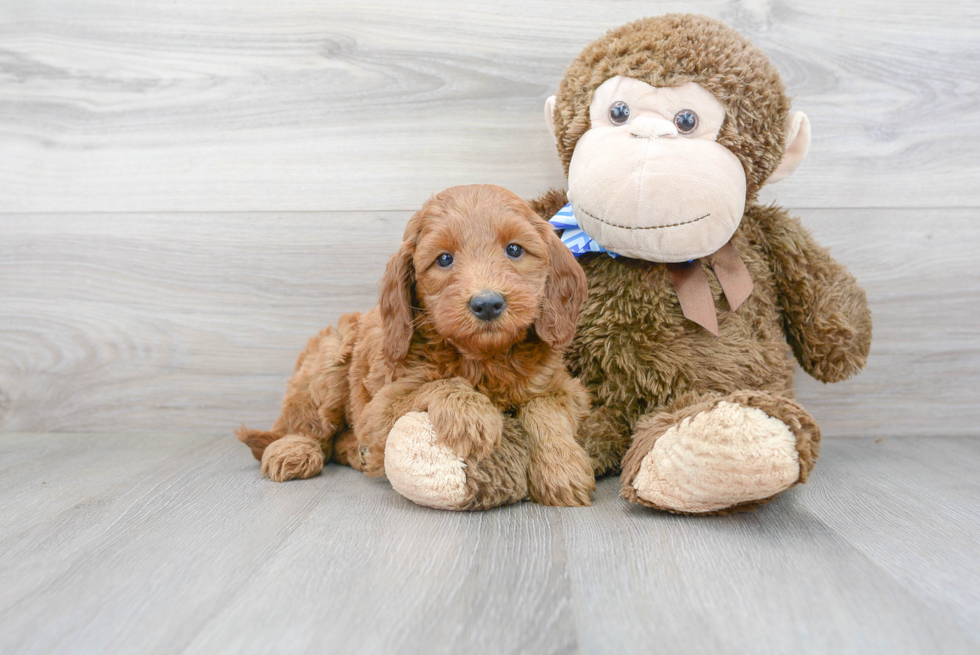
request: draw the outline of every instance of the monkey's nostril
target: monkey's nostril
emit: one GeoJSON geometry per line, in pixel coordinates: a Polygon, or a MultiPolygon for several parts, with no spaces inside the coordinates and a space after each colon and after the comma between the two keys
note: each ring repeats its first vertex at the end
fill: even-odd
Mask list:
{"type": "Polygon", "coordinates": [[[506,302],[504,298],[500,293],[493,291],[482,291],[470,300],[469,306],[472,313],[481,320],[489,321],[499,317],[506,307],[506,302]]]}
{"type": "Polygon", "coordinates": [[[664,120],[640,116],[631,124],[630,133],[633,137],[649,139],[651,138],[674,137],[678,135],[677,129],[672,122],[664,120]]]}

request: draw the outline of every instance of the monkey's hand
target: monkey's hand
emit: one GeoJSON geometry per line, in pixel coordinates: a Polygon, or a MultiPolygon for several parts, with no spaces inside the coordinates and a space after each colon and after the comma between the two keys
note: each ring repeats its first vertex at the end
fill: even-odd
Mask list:
{"type": "Polygon", "coordinates": [[[825,382],[837,382],[851,377],[865,365],[871,343],[872,323],[865,292],[845,267],[834,260],[826,249],[818,245],[797,220],[776,207],[759,210],[767,215],[762,223],[767,228],[778,292],[786,323],[787,338],[801,367],[816,379],[825,382]]]}

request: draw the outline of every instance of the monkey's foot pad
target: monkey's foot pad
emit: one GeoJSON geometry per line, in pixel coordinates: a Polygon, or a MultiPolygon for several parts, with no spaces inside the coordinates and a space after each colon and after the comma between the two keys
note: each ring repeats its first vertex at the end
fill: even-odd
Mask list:
{"type": "Polygon", "coordinates": [[[385,451],[385,474],[394,489],[400,494],[418,504],[438,509],[455,510],[461,509],[470,499],[471,492],[467,490],[465,464],[462,457],[444,444],[438,443],[436,433],[426,412],[411,412],[401,417],[394,425],[387,439],[385,451]]]}
{"type": "Polygon", "coordinates": [[[644,457],[638,473],[632,483],[639,498],[660,508],[687,513],[705,513],[771,497],[790,487],[800,478],[800,468],[795,436],[786,424],[759,409],[722,401],[711,409],[684,419],[667,430],[644,457]]]}

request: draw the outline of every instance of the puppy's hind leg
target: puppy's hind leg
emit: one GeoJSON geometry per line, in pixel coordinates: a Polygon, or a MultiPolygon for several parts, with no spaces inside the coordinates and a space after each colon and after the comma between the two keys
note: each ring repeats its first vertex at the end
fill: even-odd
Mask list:
{"type": "Polygon", "coordinates": [[[252,449],[253,455],[262,462],[262,473],[274,481],[311,477],[317,475],[331,454],[334,439],[344,426],[346,405],[349,394],[348,371],[356,337],[359,314],[342,315],[336,329],[328,327],[309,340],[306,350],[299,356],[293,376],[289,380],[280,416],[270,432],[265,432],[243,428],[237,431],[238,437],[252,449]]]}

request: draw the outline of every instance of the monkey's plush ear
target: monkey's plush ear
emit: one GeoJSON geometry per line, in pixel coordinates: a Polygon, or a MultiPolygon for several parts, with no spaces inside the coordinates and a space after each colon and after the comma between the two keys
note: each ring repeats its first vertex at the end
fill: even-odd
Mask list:
{"type": "Polygon", "coordinates": [[[414,282],[414,271],[413,260],[414,244],[406,240],[389,261],[381,281],[379,297],[379,305],[383,329],[383,353],[386,363],[391,366],[404,360],[407,355],[413,334],[412,293],[414,282]]]}
{"type": "Polygon", "coordinates": [[[810,124],[806,115],[802,112],[797,111],[790,114],[787,119],[786,147],[781,162],[769,177],[766,183],[776,183],[792,174],[805,158],[810,144],[811,137],[810,124]]]}
{"type": "Polygon", "coordinates": [[[551,267],[551,272],[547,280],[540,316],[535,324],[535,329],[539,337],[558,351],[562,351],[568,347],[575,335],[579,316],[588,292],[588,283],[584,272],[569,249],[560,240],[551,226],[546,223],[544,228],[551,267]]]}
{"type": "Polygon", "coordinates": [[[549,130],[549,131],[554,138],[556,133],[555,127],[554,114],[556,100],[556,96],[552,95],[546,100],[544,108],[545,120],[549,130]]]}

